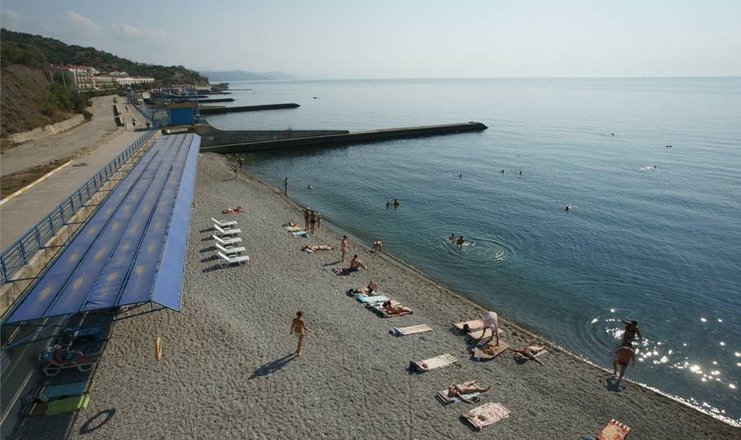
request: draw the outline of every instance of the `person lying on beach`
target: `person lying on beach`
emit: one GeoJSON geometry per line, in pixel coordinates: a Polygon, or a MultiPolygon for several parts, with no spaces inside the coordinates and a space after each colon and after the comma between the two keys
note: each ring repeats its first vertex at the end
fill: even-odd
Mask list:
{"type": "Polygon", "coordinates": [[[237,206],[236,208],[232,209],[233,208],[228,208],[223,210],[222,213],[227,214],[237,214],[245,212],[241,206],[237,206]]]}
{"type": "Polygon", "coordinates": [[[392,316],[395,315],[400,315],[410,313],[411,309],[409,307],[405,307],[399,304],[395,304],[390,300],[383,302],[382,305],[383,311],[388,315],[392,316]]]}
{"type": "Polygon", "coordinates": [[[465,398],[463,395],[470,394],[476,392],[483,392],[487,391],[491,387],[484,387],[478,384],[478,380],[471,380],[473,381],[468,381],[461,384],[451,384],[449,388],[447,393],[449,398],[456,398],[466,403],[472,403],[472,401],[465,398]]]}
{"type": "Polygon", "coordinates": [[[308,253],[313,253],[319,250],[332,250],[333,248],[332,246],[328,245],[306,245],[302,247],[302,250],[308,253]]]}
{"type": "Polygon", "coordinates": [[[517,350],[518,349],[513,349],[515,353],[514,359],[519,362],[523,362],[528,359],[530,359],[540,364],[540,365],[544,365],[536,356],[540,353],[546,349],[544,345],[536,344],[529,344],[526,348],[517,350]]]}

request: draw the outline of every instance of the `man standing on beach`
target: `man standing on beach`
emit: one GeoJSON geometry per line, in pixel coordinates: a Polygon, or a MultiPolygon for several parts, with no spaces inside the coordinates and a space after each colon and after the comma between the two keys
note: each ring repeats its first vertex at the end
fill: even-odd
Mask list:
{"type": "Polygon", "coordinates": [[[635,365],[635,353],[631,347],[632,347],[631,341],[625,341],[620,348],[616,351],[616,355],[613,361],[613,375],[617,377],[617,366],[620,365],[621,369],[618,379],[618,383],[624,377],[625,371],[630,361],[634,367],[635,365]]]}
{"type": "Polygon", "coordinates": [[[287,195],[288,181],[288,177],[285,177],[284,180],[284,195],[288,196],[287,195]]]}
{"type": "Polygon", "coordinates": [[[344,262],[344,259],[348,249],[348,239],[346,235],[343,235],[340,245],[341,255],[341,261],[344,262]]]}

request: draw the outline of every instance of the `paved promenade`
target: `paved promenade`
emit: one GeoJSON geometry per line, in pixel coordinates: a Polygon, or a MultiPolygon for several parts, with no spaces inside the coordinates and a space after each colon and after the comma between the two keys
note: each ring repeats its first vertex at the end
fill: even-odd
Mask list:
{"type": "MultiPolygon", "coordinates": [[[[0,249],[4,249],[45,216],[68,196],[95,175],[98,171],[140,137],[144,132],[127,131],[123,128],[115,128],[112,109],[112,97],[103,97],[108,101],[108,105],[98,106],[101,114],[92,121],[65,132],[44,139],[23,144],[2,155],[0,166],[3,175],[31,167],[76,154],[81,153],[72,163],[30,189],[0,205],[0,249]],[[114,127],[112,132],[106,127],[114,127]]],[[[138,126],[144,126],[144,119],[130,107],[132,111],[126,114],[127,121],[136,116],[138,126]]]]}

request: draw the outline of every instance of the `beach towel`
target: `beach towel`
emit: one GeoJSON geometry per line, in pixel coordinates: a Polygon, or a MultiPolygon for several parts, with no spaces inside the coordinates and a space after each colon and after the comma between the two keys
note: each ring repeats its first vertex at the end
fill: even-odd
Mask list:
{"type": "Polygon", "coordinates": [[[302,228],[296,225],[291,226],[289,225],[284,225],[283,227],[290,232],[295,232],[302,231],[302,228]]]}
{"type": "Polygon", "coordinates": [[[450,365],[457,362],[457,358],[448,353],[424,360],[410,362],[410,369],[414,372],[424,372],[443,367],[450,365]]]}
{"type": "Polygon", "coordinates": [[[464,419],[477,430],[480,430],[485,427],[493,424],[501,420],[509,417],[509,410],[500,403],[488,402],[483,405],[461,414],[464,419]]]}
{"type": "Polygon", "coordinates": [[[356,298],[359,302],[366,304],[381,303],[389,300],[390,299],[383,295],[376,295],[372,296],[360,295],[360,294],[356,296],[356,298]]]}
{"type": "Polygon", "coordinates": [[[389,314],[383,306],[383,303],[378,303],[366,304],[366,306],[380,316],[384,318],[389,318],[403,316],[414,313],[410,307],[405,306],[401,306],[399,302],[391,300],[389,305],[395,309],[399,310],[398,312],[389,314]]]}
{"type": "MultiPolygon", "coordinates": [[[[450,397],[448,394],[448,388],[439,391],[436,396],[443,404],[454,404],[462,401],[457,397],[450,397]]],[[[475,402],[479,400],[481,393],[479,392],[474,392],[472,393],[464,394],[462,395],[465,399],[470,400],[475,402]]]]}
{"type": "Polygon", "coordinates": [[[627,439],[630,434],[631,428],[614,419],[612,419],[602,430],[598,435],[597,440],[622,440],[627,439]]]}
{"type": "Polygon", "coordinates": [[[296,230],[298,231],[291,232],[294,237],[301,238],[307,238],[309,237],[309,233],[307,231],[303,230],[296,230]]]}
{"type": "MultiPolygon", "coordinates": [[[[510,345],[500,340],[500,342],[495,351],[491,354],[485,353],[482,348],[474,347],[472,354],[472,358],[479,361],[492,359],[500,355],[501,353],[510,348],[510,345]]],[[[488,347],[492,345],[486,346],[488,347]]]]}
{"type": "Polygon", "coordinates": [[[392,327],[389,331],[389,333],[395,336],[403,336],[431,331],[433,329],[429,325],[425,324],[421,324],[419,325],[409,326],[400,328],[396,327],[392,327]]]}
{"type": "Polygon", "coordinates": [[[466,325],[468,325],[468,331],[476,330],[484,328],[484,322],[480,319],[476,319],[478,320],[473,320],[456,323],[452,324],[458,331],[462,332],[466,332],[466,325]]]}

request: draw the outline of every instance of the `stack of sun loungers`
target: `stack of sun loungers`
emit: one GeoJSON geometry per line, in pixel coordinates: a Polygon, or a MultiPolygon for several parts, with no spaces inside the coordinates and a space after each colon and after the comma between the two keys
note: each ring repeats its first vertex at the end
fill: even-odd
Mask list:
{"type": "Polygon", "coordinates": [[[241,254],[247,250],[241,244],[242,239],[238,236],[242,231],[236,227],[238,222],[234,221],[221,221],[214,218],[210,218],[213,222],[213,229],[217,232],[212,235],[219,259],[219,264],[222,267],[234,264],[246,264],[249,260],[249,256],[241,254]]]}

